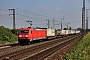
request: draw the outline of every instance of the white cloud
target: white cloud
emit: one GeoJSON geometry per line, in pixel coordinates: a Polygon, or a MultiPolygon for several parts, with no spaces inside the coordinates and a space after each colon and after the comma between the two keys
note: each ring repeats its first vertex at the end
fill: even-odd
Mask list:
{"type": "Polygon", "coordinates": [[[58,7],[56,7],[57,12],[58,11],[60,11],[62,10],[58,7]]]}

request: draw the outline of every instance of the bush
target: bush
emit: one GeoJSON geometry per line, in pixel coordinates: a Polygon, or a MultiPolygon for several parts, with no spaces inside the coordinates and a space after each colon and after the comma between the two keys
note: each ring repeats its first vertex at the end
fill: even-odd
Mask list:
{"type": "Polygon", "coordinates": [[[17,40],[17,36],[13,34],[9,28],[5,28],[4,26],[0,26],[0,41],[1,43],[10,42],[15,42],[17,40]]]}
{"type": "Polygon", "coordinates": [[[89,60],[90,58],[90,33],[88,33],[76,46],[76,47],[66,54],[63,58],[63,60],[89,60]]]}

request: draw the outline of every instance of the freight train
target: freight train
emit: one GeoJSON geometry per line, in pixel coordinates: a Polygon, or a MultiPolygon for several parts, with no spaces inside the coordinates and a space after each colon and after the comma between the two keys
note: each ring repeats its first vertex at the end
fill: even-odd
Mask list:
{"type": "Polygon", "coordinates": [[[18,34],[18,41],[20,44],[29,43],[35,41],[43,40],[52,39],[64,36],[77,33],[80,33],[80,31],[76,31],[72,30],[68,31],[70,30],[59,30],[59,31],[54,29],[48,28],[42,29],[28,28],[20,28],[20,30],[18,34]]]}

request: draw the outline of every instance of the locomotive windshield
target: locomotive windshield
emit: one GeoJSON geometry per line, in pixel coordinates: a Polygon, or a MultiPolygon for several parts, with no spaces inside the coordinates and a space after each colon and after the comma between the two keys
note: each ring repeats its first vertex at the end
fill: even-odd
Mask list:
{"type": "Polygon", "coordinates": [[[28,30],[20,30],[20,33],[28,33],[30,31],[28,30]]]}

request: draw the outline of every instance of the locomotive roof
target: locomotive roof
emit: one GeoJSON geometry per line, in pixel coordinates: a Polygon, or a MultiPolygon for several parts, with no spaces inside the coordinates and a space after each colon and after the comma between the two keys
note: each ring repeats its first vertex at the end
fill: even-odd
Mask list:
{"type": "Polygon", "coordinates": [[[26,29],[27,30],[31,29],[38,30],[44,30],[46,28],[40,29],[42,28],[19,28],[22,30],[26,29]]]}

